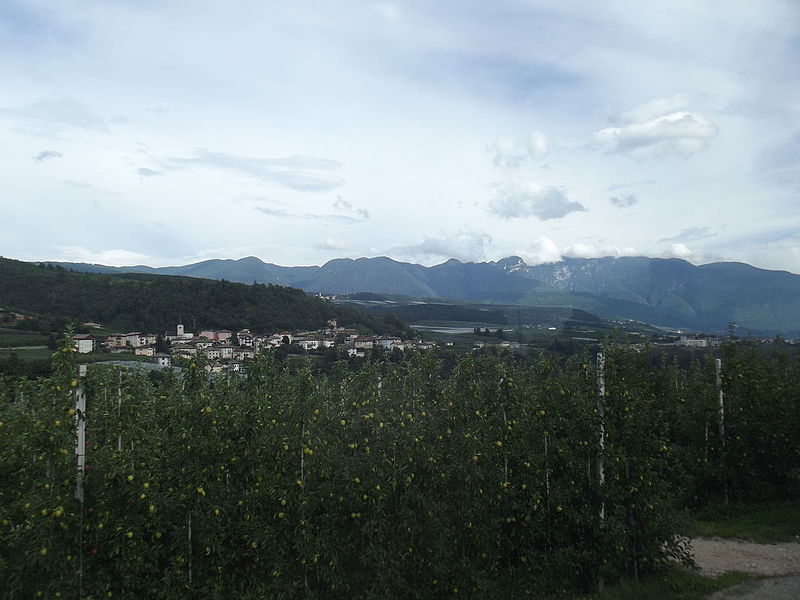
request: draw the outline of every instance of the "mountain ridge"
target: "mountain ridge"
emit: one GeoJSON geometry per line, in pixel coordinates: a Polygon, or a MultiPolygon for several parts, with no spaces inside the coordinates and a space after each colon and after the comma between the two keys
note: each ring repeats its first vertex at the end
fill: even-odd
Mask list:
{"type": "Polygon", "coordinates": [[[476,302],[579,308],[606,318],[641,320],[664,326],[721,331],[733,320],[744,330],[772,334],[800,329],[800,276],[786,271],[772,271],[737,262],[722,262],[694,265],[682,259],[637,257],[564,258],[560,261],[529,265],[519,256],[509,256],[496,261],[462,262],[454,258],[430,267],[395,260],[387,256],[332,259],[320,266],[284,267],[250,256],[239,259],[211,259],[183,266],[157,267],[138,266],[122,267],[45,261],[72,270],[105,273],[137,272],[190,276],[246,283],[261,283],[291,286],[313,293],[342,295],[363,292],[476,302]]]}

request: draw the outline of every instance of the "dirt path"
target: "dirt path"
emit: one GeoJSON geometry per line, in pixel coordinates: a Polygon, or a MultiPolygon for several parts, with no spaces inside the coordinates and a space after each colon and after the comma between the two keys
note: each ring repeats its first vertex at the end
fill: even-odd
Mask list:
{"type": "Polygon", "coordinates": [[[692,544],[696,563],[704,574],[716,576],[728,571],[738,571],[771,578],[755,580],[715,593],[709,598],[713,600],[737,599],[742,600],[797,600],[800,596],[800,543],[790,543],[762,544],[751,542],[717,538],[694,538],[692,544]]]}
{"type": "Polygon", "coordinates": [[[797,600],[800,596],[800,575],[750,581],[715,593],[710,596],[708,600],[797,600]]]}
{"type": "Polygon", "coordinates": [[[714,576],[730,571],[736,571],[766,576],[791,575],[800,575],[800,544],[792,542],[785,543],[763,544],[738,540],[715,538],[694,538],[692,542],[696,562],[704,574],[714,576]]]}

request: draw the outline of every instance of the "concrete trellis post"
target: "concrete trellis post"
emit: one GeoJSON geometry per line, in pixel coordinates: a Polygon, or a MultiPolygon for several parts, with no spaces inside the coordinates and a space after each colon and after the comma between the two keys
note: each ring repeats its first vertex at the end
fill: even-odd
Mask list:
{"type": "Polygon", "coordinates": [[[79,597],[83,598],[84,550],[84,501],[85,497],[84,486],[84,478],[86,462],[86,395],[82,380],[87,372],[87,365],[83,364],[78,366],[79,381],[75,394],[76,403],[75,407],[76,437],[75,453],[76,457],[76,484],[75,497],[80,504],[80,512],[79,555],[78,580],[79,597]]]}
{"type": "MultiPolygon", "coordinates": [[[[82,380],[79,381],[76,391],[75,419],[76,423],[76,441],[75,452],[77,460],[77,470],[75,498],[82,504],[84,501],[84,479],[86,452],[86,438],[85,434],[86,422],[86,396],[82,380]]],[[[79,365],[79,377],[82,378],[86,375],[87,365],[79,365]]]]}
{"type": "MultiPolygon", "coordinates": [[[[722,386],[722,360],[718,358],[715,361],[715,371],[716,387],[718,395],[718,415],[719,417],[718,428],[723,459],[725,462],[726,451],[725,416],[725,409],[724,392],[722,386]]],[[[727,471],[725,469],[724,490],[724,503],[726,506],[729,502],[727,471]]]]}
{"type": "MultiPolygon", "coordinates": [[[[599,427],[597,465],[598,482],[600,486],[604,485],[605,478],[604,467],[605,433],[605,410],[604,399],[606,391],[605,384],[605,358],[602,352],[597,354],[597,409],[600,420],[599,427]]],[[[604,520],[604,503],[601,503],[600,517],[604,520]]]]}
{"type": "MultiPolygon", "coordinates": [[[[605,481],[604,465],[605,437],[605,396],[606,392],[605,381],[605,357],[602,352],[598,352],[597,357],[597,410],[599,418],[598,447],[596,466],[601,499],[599,517],[602,522],[605,518],[605,506],[602,497],[602,491],[605,481]]],[[[602,593],[604,589],[604,580],[601,574],[598,578],[598,592],[602,593]]]]}
{"type": "Polygon", "coordinates": [[[722,370],[722,361],[718,358],[715,362],[716,386],[718,393],[719,419],[719,434],[721,442],[721,446],[725,448],[725,421],[724,398],[724,393],[722,387],[721,368],[722,370]]]}

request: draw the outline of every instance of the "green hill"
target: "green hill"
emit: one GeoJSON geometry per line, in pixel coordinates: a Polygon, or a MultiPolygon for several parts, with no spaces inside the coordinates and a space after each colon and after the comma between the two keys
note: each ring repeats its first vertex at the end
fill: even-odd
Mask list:
{"type": "Polygon", "coordinates": [[[301,290],[273,285],[245,284],[186,277],[126,273],[116,275],[71,272],[56,266],[43,266],[7,259],[0,259],[0,306],[45,315],[52,315],[102,323],[107,328],[122,331],[138,330],[156,332],[173,329],[179,320],[204,328],[223,328],[235,330],[247,327],[255,332],[312,329],[324,326],[328,319],[335,319],[342,325],[376,333],[407,334],[407,328],[396,318],[369,315],[310,296],[301,290]]]}

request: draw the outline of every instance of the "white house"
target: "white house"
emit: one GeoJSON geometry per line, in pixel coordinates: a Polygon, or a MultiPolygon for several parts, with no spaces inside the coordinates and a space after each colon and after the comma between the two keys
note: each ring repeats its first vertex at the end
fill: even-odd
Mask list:
{"type": "Polygon", "coordinates": [[[318,349],[320,345],[320,340],[313,338],[299,337],[294,339],[294,343],[300,346],[306,350],[314,350],[318,349]]]}
{"type": "Polygon", "coordinates": [[[377,346],[388,350],[401,343],[401,339],[399,338],[388,336],[377,338],[376,343],[377,346]]]}
{"type": "Polygon", "coordinates": [[[126,338],[125,334],[115,333],[110,335],[106,338],[105,345],[108,347],[126,347],[126,338]]]}
{"type": "Polygon", "coordinates": [[[94,338],[90,335],[86,334],[75,334],[73,338],[75,345],[75,350],[79,353],[88,353],[92,352],[95,348],[95,342],[94,338]]]}
{"type": "Polygon", "coordinates": [[[254,338],[253,334],[251,333],[249,329],[244,329],[236,333],[236,337],[240,346],[252,347],[254,338]]]}
{"type": "Polygon", "coordinates": [[[234,349],[233,354],[233,359],[236,361],[243,361],[253,359],[255,355],[255,351],[246,347],[241,349],[234,349]]]}
{"type": "Polygon", "coordinates": [[[125,334],[126,345],[134,348],[142,345],[140,336],[143,335],[139,332],[130,332],[125,334]]]}
{"type": "Polygon", "coordinates": [[[197,354],[197,349],[194,345],[188,344],[173,344],[172,349],[173,353],[182,356],[193,356],[197,354]]]}
{"type": "Polygon", "coordinates": [[[132,332],[125,334],[126,345],[136,348],[142,346],[152,345],[156,343],[156,335],[154,334],[137,332],[132,332]]]}
{"type": "Polygon", "coordinates": [[[678,345],[690,347],[707,347],[708,343],[707,339],[703,338],[690,338],[686,336],[681,336],[680,340],[675,344],[678,345]]]}
{"type": "Polygon", "coordinates": [[[362,349],[372,349],[374,344],[375,338],[367,336],[358,336],[353,342],[355,348],[362,349]]]}

